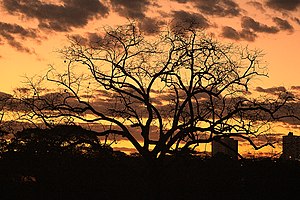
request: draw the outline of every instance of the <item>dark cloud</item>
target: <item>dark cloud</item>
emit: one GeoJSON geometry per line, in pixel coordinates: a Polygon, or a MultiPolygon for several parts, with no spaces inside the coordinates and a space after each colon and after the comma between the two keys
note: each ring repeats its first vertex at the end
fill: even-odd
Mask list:
{"type": "Polygon", "coordinates": [[[190,1],[191,0],[172,0],[170,1],[175,1],[179,3],[186,3],[190,1]]]}
{"type": "MultiPolygon", "coordinates": [[[[115,125],[107,125],[103,124],[100,122],[92,123],[79,123],[79,125],[87,129],[98,132],[102,132],[108,130],[122,130],[119,126],[115,125]]],[[[126,127],[132,135],[138,142],[142,142],[144,139],[142,135],[141,136],[141,132],[140,128],[129,126],[131,125],[125,125],[126,127]]],[[[151,140],[158,140],[159,135],[158,133],[159,129],[157,126],[153,125],[151,125],[150,131],[150,135],[149,135],[151,140]]],[[[126,138],[121,136],[112,135],[107,138],[112,140],[116,139],[118,141],[124,140],[128,140],[126,138]]],[[[101,137],[99,138],[105,139],[105,137],[101,137]]]]}
{"type": "Polygon", "coordinates": [[[29,37],[33,38],[37,37],[36,32],[34,29],[26,29],[21,26],[16,24],[12,24],[1,22],[0,23],[0,28],[1,32],[4,32],[12,34],[17,34],[21,36],[22,37],[29,37]]]}
{"type": "Polygon", "coordinates": [[[277,87],[265,88],[260,87],[256,87],[255,91],[265,93],[272,94],[276,94],[280,93],[285,92],[287,91],[285,87],[281,86],[277,87]]]}
{"type": "MultiPolygon", "coordinates": [[[[121,116],[125,119],[129,116],[124,112],[130,113],[130,110],[126,109],[117,96],[112,92],[105,90],[99,90],[94,92],[92,96],[84,96],[90,98],[91,105],[98,111],[108,116],[112,117],[121,116]],[[116,112],[120,111],[120,113],[116,112]]],[[[173,90],[165,90],[163,91],[153,91],[151,101],[160,112],[162,117],[166,118],[174,114],[174,105],[172,102],[176,97],[173,90]]],[[[55,93],[51,92],[40,96],[40,102],[39,104],[35,98],[36,106],[40,108],[45,108],[45,114],[51,112],[47,106],[52,104],[56,105],[60,105],[63,100],[68,97],[68,93],[55,93]]],[[[219,100],[217,98],[214,104],[216,109],[215,111],[222,113],[220,116],[226,116],[226,110],[230,111],[240,104],[239,102],[243,101],[247,102],[246,97],[242,97],[230,98],[226,98],[219,100]],[[226,105],[222,104],[225,102],[226,105]]],[[[292,112],[298,114],[300,111],[300,102],[294,101],[288,101],[282,112],[281,110],[276,114],[279,116],[292,112]]],[[[207,112],[209,99],[209,95],[205,93],[200,93],[195,98],[197,100],[201,108],[198,112],[202,115],[207,112]]],[[[285,87],[277,87],[267,88],[257,87],[255,91],[277,95],[282,93],[286,93],[285,87]]],[[[131,101],[130,105],[139,114],[141,118],[147,118],[147,111],[144,107],[143,103],[134,101],[131,101]]],[[[10,106],[7,107],[6,110],[17,111],[29,111],[25,104],[15,100],[11,102],[10,106]]],[[[268,115],[263,113],[256,112],[254,113],[245,114],[244,119],[250,119],[256,121],[268,119],[268,115]]],[[[128,128],[133,135],[138,141],[143,141],[138,128],[128,126],[128,128]]],[[[289,124],[300,124],[300,121],[290,117],[279,120],[289,124]]],[[[155,126],[151,126],[151,137],[153,140],[157,139],[158,128],[155,126]]],[[[76,107],[81,107],[74,98],[70,98],[67,104],[76,107]]],[[[93,127],[98,131],[102,131],[111,127],[99,124],[99,127],[93,127]]],[[[181,101],[185,98],[186,94],[182,90],[179,94],[181,101]]],[[[0,101],[2,96],[6,98],[12,97],[10,95],[0,93],[0,101]]],[[[29,98],[25,100],[29,103],[34,101],[29,98]]],[[[212,116],[205,114],[205,117],[208,119],[212,116]]],[[[269,105],[268,100],[265,104],[267,108],[269,105]]],[[[112,128],[118,130],[118,127],[113,127],[112,128]]],[[[295,86],[296,90],[300,87],[295,86]]],[[[195,106],[195,111],[197,110],[195,106]]],[[[6,103],[2,105],[6,105],[6,103]]]]}
{"type": "Polygon", "coordinates": [[[270,133],[266,134],[258,135],[257,137],[253,137],[252,140],[256,145],[260,146],[270,142],[277,142],[277,144],[280,140],[281,141],[283,134],[281,133],[270,133]]]}
{"type": "Polygon", "coordinates": [[[37,19],[39,22],[39,27],[57,31],[67,31],[74,27],[82,27],[86,25],[90,19],[99,16],[105,16],[108,12],[108,8],[98,0],[61,0],[61,4],[53,4],[38,0],[3,0],[3,6],[9,13],[14,15],[18,14],[25,17],[37,19]]]}
{"type": "Polygon", "coordinates": [[[76,41],[79,44],[85,46],[89,46],[94,47],[99,46],[99,42],[100,44],[103,40],[103,38],[100,34],[96,33],[92,33],[88,32],[89,33],[81,34],[74,34],[69,36],[69,37],[72,41],[76,41]]]}
{"type": "Polygon", "coordinates": [[[298,10],[296,9],[300,7],[300,0],[267,0],[266,5],[271,8],[273,9],[283,11],[281,10],[293,11],[298,10]]]}
{"type": "Polygon", "coordinates": [[[296,17],[294,17],[293,19],[299,26],[300,24],[300,19],[296,17]]]}
{"type": "Polygon", "coordinates": [[[130,0],[111,0],[111,4],[114,11],[115,11],[120,15],[124,17],[127,17],[135,19],[142,19],[145,17],[145,13],[151,4],[149,0],[140,0],[136,1],[130,0]]]}
{"type": "Polygon", "coordinates": [[[10,98],[12,98],[12,95],[4,92],[0,92],[0,101],[4,101],[10,98]]]}
{"type": "Polygon", "coordinates": [[[264,12],[265,10],[263,6],[260,2],[253,1],[249,1],[248,3],[247,1],[247,4],[252,6],[261,11],[264,12]]]}
{"type": "Polygon", "coordinates": [[[144,33],[149,35],[158,33],[159,32],[161,27],[165,24],[164,22],[158,19],[151,18],[147,17],[146,17],[138,23],[138,25],[141,31],[145,32],[144,33]]]}
{"type": "Polygon", "coordinates": [[[113,147],[114,152],[115,151],[119,151],[123,152],[127,154],[137,153],[137,150],[135,148],[121,147],[113,147]]]}
{"type": "Polygon", "coordinates": [[[280,119],[280,121],[286,123],[290,125],[300,125],[300,113],[300,102],[299,100],[295,100],[293,101],[289,101],[279,110],[279,114],[282,113],[291,116],[280,119]]]}
{"type": "Polygon", "coordinates": [[[291,89],[294,90],[300,90],[300,86],[291,86],[291,89]]]}
{"type": "Polygon", "coordinates": [[[241,9],[238,4],[231,0],[192,0],[194,3],[197,9],[203,13],[210,15],[223,17],[228,16],[230,17],[235,16],[239,16],[241,11],[241,9]]]}
{"type": "Polygon", "coordinates": [[[242,18],[242,24],[241,24],[244,29],[247,29],[252,30],[256,32],[272,33],[276,33],[280,31],[279,30],[277,27],[273,26],[268,26],[264,24],[260,24],[262,23],[256,21],[250,17],[245,16],[243,17],[242,18]]]}
{"type": "MultiPolygon", "coordinates": [[[[279,100],[283,100],[288,99],[288,100],[285,104],[278,112],[278,116],[285,116],[292,115],[300,117],[299,115],[300,111],[300,102],[291,91],[288,91],[285,87],[281,86],[277,87],[272,87],[268,88],[256,87],[255,91],[267,94],[268,95],[273,95],[279,100]]],[[[300,124],[300,121],[297,119],[293,117],[283,117],[285,118],[281,118],[280,121],[290,123],[290,124],[295,123],[294,121],[296,120],[297,122],[296,123],[300,124]]]]}
{"type": "Polygon", "coordinates": [[[226,26],[222,28],[222,32],[221,34],[223,37],[235,40],[241,40],[254,41],[257,36],[254,32],[250,31],[251,30],[243,29],[242,31],[238,31],[231,27],[227,26],[226,26]]]}
{"type": "Polygon", "coordinates": [[[25,52],[28,53],[33,53],[33,51],[27,47],[22,44],[22,43],[18,41],[18,39],[22,39],[23,40],[29,38],[38,40],[38,38],[37,31],[33,29],[26,29],[20,25],[1,22],[0,23],[0,39],[1,37],[5,42],[19,51],[25,52]]]}
{"type": "Polygon", "coordinates": [[[250,30],[246,29],[241,29],[243,30],[239,32],[239,33],[242,39],[243,38],[245,40],[250,41],[254,41],[256,39],[257,35],[257,34],[250,30]]]}
{"type": "Polygon", "coordinates": [[[273,20],[277,25],[278,26],[280,30],[286,30],[292,32],[294,31],[294,29],[292,25],[286,20],[282,19],[278,17],[274,17],[273,20]]]}
{"type": "Polygon", "coordinates": [[[241,39],[249,41],[254,41],[257,37],[256,33],[269,33],[273,34],[277,33],[281,30],[283,30],[293,32],[294,29],[292,25],[286,20],[282,19],[278,17],[274,17],[273,20],[275,22],[276,26],[270,26],[266,25],[254,20],[253,18],[247,16],[243,16],[241,20],[242,31],[238,31],[235,29],[231,27],[226,26],[222,28],[222,32],[221,34],[223,37],[235,40],[241,40],[241,39]]]}
{"type": "Polygon", "coordinates": [[[226,26],[222,28],[222,35],[223,37],[235,40],[240,40],[241,38],[239,32],[233,28],[228,26],[226,26]]]}
{"type": "Polygon", "coordinates": [[[232,0],[171,0],[180,3],[186,3],[190,2],[194,4],[195,8],[197,8],[200,12],[208,15],[224,17],[230,17],[239,16],[242,10],[236,2],[232,0]]]}
{"type": "Polygon", "coordinates": [[[202,15],[197,13],[191,13],[184,11],[173,11],[173,15],[172,28],[176,30],[182,30],[198,28],[202,28],[204,29],[209,27],[210,26],[210,22],[202,15]]]}
{"type": "Polygon", "coordinates": [[[113,10],[119,14],[121,16],[128,18],[134,19],[138,19],[138,27],[146,34],[150,35],[159,32],[161,25],[165,24],[163,21],[156,18],[153,18],[147,17],[145,13],[146,13],[150,5],[151,6],[158,7],[160,6],[156,3],[149,0],[141,0],[137,1],[127,0],[111,0],[111,5],[113,10]]]}

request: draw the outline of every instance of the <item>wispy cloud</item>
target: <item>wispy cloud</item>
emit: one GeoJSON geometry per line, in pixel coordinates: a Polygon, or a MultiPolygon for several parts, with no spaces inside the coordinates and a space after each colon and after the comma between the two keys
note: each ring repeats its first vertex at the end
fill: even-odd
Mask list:
{"type": "Polygon", "coordinates": [[[18,39],[23,39],[23,40],[28,38],[37,40],[38,39],[37,30],[33,29],[26,29],[23,27],[17,24],[6,23],[4,22],[0,22],[0,38],[1,38],[8,44],[19,51],[25,52],[28,53],[33,53],[33,50],[23,45],[18,39]]]}

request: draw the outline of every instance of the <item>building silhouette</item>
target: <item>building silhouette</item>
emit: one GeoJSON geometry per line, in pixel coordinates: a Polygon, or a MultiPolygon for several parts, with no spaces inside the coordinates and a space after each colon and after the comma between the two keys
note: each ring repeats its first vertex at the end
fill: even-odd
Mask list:
{"type": "Polygon", "coordinates": [[[289,132],[287,136],[283,136],[282,140],[283,142],[282,151],[282,155],[280,156],[284,159],[295,160],[300,160],[300,136],[296,136],[291,132],[289,132]]]}
{"type": "Polygon", "coordinates": [[[215,137],[215,138],[212,142],[212,156],[220,155],[224,155],[229,157],[232,159],[238,159],[238,141],[228,137],[223,138],[219,138],[215,137]]]}

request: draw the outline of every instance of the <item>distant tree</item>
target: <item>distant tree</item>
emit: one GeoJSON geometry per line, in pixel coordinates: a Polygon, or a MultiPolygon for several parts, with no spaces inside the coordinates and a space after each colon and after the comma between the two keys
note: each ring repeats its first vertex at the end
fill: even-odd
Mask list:
{"type": "Polygon", "coordinates": [[[262,63],[262,55],[261,51],[241,47],[231,44],[223,44],[204,34],[201,30],[192,28],[167,28],[155,36],[146,36],[133,24],[106,28],[104,34],[92,34],[88,37],[78,36],[69,37],[71,44],[60,51],[64,59],[66,70],[62,72],[51,68],[44,79],[57,84],[59,91],[46,95],[39,85],[29,81],[33,97],[22,100],[29,108],[27,114],[32,119],[40,119],[48,126],[59,123],[64,119],[81,120],[87,123],[97,123],[102,125],[97,132],[97,136],[107,136],[111,135],[124,137],[134,146],[141,156],[150,161],[162,159],[168,154],[193,151],[200,143],[209,143],[216,137],[233,137],[245,139],[256,149],[273,144],[269,143],[258,146],[253,142],[253,138],[261,134],[266,133],[271,122],[290,115],[282,115],[281,109],[287,102],[292,100],[292,96],[283,94],[273,99],[259,99],[244,95],[249,93],[249,84],[258,78],[267,76],[266,68],[262,63]]]}
{"type": "Polygon", "coordinates": [[[49,155],[60,156],[67,156],[65,155],[74,156],[99,156],[99,154],[107,155],[108,154],[112,154],[112,148],[101,145],[97,136],[95,132],[87,130],[79,126],[73,125],[58,125],[50,129],[32,128],[25,129],[16,133],[15,132],[15,136],[7,146],[7,153],[24,153],[33,156],[45,156],[49,155]]]}

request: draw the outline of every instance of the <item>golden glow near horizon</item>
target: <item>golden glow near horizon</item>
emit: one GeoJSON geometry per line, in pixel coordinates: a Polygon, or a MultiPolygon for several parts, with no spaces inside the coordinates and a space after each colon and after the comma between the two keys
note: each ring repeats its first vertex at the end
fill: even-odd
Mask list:
{"type": "MultiPolygon", "coordinates": [[[[2,0],[0,4],[0,65],[1,69],[0,76],[0,92],[12,93],[15,88],[23,87],[24,76],[44,75],[50,65],[57,67],[63,67],[63,61],[56,51],[68,44],[67,35],[72,35],[99,32],[103,26],[110,26],[127,23],[129,19],[137,21],[146,32],[148,27],[163,26],[175,20],[180,20],[184,23],[191,20],[200,24],[208,34],[213,34],[219,42],[233,43],[238,45],[247,46],[251,49],[261,49],[265,53],[264,60],[268,68],[269,78],[255,80],[251,85],[252,89],[259,87],[265,92],[274,92],[281,86],[299,95],[300,84],[299,80],[300,68],[299,50],[300,38],[300,1],[272,0],[229,0],[230,4],[226,1],[187,0],[185,4],[178,0],[164,0],[160,1],[150,0],[142,0],[138,1],[126,0],[121,1],[113,0],[104,1],[92,0],[73,1],[59,0],[46,1],[42,0],[35,0],[31,6],[31,1],[22,0],[18,1],[10,0],[2,0]],[[51,3],[53,10],[44,10],[51,3]]],[[[272,132],[286,134],[290,131],[300,135],[299,123],[282,123],[273,124],[272,132]]]]}

